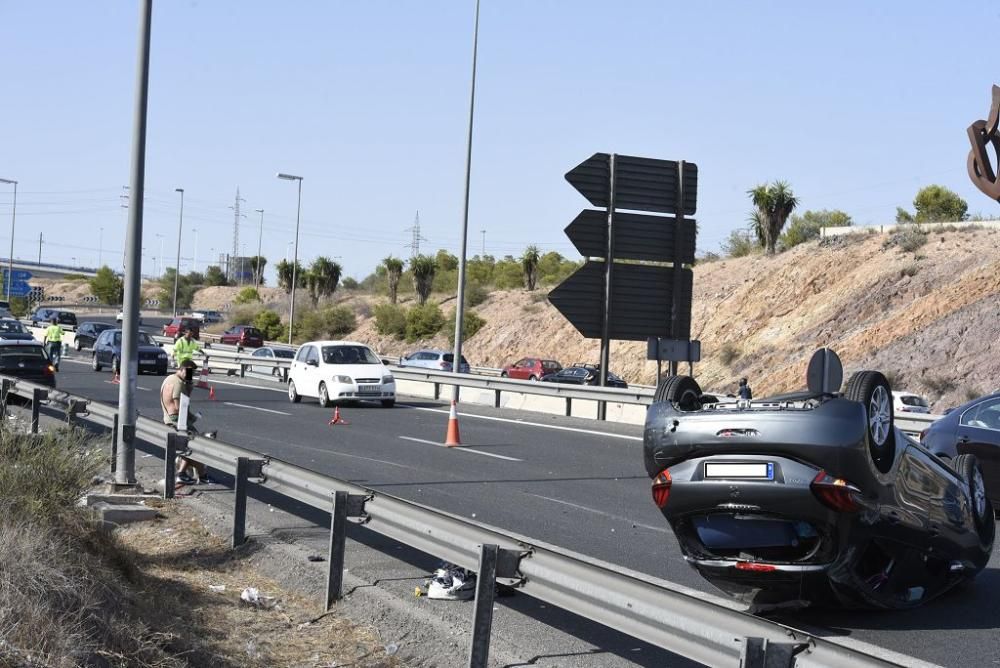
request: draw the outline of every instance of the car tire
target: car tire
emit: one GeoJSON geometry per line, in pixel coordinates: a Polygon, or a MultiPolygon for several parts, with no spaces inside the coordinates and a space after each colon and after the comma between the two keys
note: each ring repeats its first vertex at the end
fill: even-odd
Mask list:
{"type": "Polygon", "coordinates": [[[380,401],[383,408],[390,408],[394,407],[395,403],[395,399],[385,399],[380,401]]]}
{"type": "Polygon", "coordinates": [[[981,468],[975,455],[969,454],[961,454],[949,463],[954,471],[966,482],[969,495],[972,513],[979,538],[984,545],[992,545],[995,535],[995,518],[992,505],[987,495],[981,468]]]}
{"type": "Polygon", "coordinates": [[[702,405],[700,399],[702,392],[698,383],[691,376],[668,376],[661,381],[654,395],[654,402],[669,402],[675,405],[680,411],[695,411],[700,409],[702,405]]]}
{"type": "Polygon", "coordinates": [[[98,360],[97,353],[95,352],[92,357],[92,367],[93,371],[98,372],[102,371],[102,366],[98,360]]]}
{"type": "Polygon", "coordinates": [[[289,380],[288,385],[288,398],[291,403],[299,403],[302,397],[297,393],[294,382],[295,381],[289,380]]]}
{"type": "Polygon", "coordinates": [[[895,459],[896,442],[895,438],[893,400],[889,382],[881,372],[866,370],[857,372],[851,376],[846,387],[845,398],[862,404],[865,408],[866,424],[866,436],[870,457],[877,470],[884,474],[891,470],[895,459]]]}
{"type": "Polygon", "coordinates": [[[74,347],[77,352],[82,351],[83,347],[82,343],[81,343],[80,339],[76,338],[74,342],[74,347]]]}
{"type": "Polygon", "coordinates": [[[319,405],[324,408],[328,408],[331,404],[327,387],[324,382],[320,382],[318,389],[318,397],[319,405]]]}
{"type": "Polygon", "coordinates": [[[538,377],[535,375],[530,375],[528,380],[533,382],[538,381],[538,377]]]}

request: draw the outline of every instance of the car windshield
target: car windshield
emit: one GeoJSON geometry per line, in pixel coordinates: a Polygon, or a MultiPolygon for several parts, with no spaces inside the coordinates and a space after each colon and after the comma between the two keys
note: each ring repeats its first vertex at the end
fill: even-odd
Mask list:
{"type": "Polygon", "coordinates": [[[16,321],[6,320],[8,321],[0,321],[0,332],[5,333],[25,333],[25,329],[21,323],[16,321]]]}
{"type": "Polygon", "coordinates": [[[928,407],[928,402],[921,397],[913,395],[903,395],[900,399],[903,404],[909,406],[928,407]]]}
{"type": "MultiPolygon", "coordinates": [[[[454,359],[454,355],[452,353],[448,353],[443,356],[444,361],[449,362],[447,363],[452,363],[454,359]]],[[[463,354],[462,358],[462,364],[468,365],[468,361],[463,354]]]]}
{"type": "Polygon", "coordinates": [[[102,323],[92,323],[91,325],[95,333],[99,333],[107,330],[112,328],[112,324],[102,323]]]}
{"type": "Polygon", "coordinates": [[[380,360],[370,349],[365,346],[355,345],[340,345],[336,346],[324,346],[322,349],[323,360],[325,364],[381,364],[380,360]]]}
{"type": "Polygon", "coordinates": [[[11,358],[44,358],[45,355],[41,346],[0,346],[0,358],[10,359],[11,358]]]}
{"type": "MultiPolygon", "coordinates": [[[[143,332],[138,332],[139,336],[138,341],[139,345],[156,346],[155,342],[149,337],[149,335],[143,332]]],[[[114,335],[114,345],[119,347],[122,343],[122,333],[117,331],[114,335]]]]}

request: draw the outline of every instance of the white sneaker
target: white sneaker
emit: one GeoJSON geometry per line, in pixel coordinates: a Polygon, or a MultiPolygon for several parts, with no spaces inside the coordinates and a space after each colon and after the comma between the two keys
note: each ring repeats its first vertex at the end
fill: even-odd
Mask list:
{"type": "Polygon", "coordinates": [[[427,594],[428,598],[442,600],[468,600],[474,598],[476,585],[474,574],[455,567],[450,569],[439,569],[435,572],[435,576],[428,585],[427,594]]]}

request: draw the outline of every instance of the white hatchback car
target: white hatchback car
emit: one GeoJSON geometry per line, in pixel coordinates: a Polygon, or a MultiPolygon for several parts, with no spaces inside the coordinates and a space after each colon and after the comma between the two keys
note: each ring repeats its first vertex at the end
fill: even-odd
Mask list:
{"type": "Polygon", "coordinates": [[[919,395],[911,393],[899,391],[893,391],[894,413],[913,413],[930,414],[930,409],[927,399],[919,395]]]}
{"type": "Polygon", "coordinates": [[[377,355],[365,344],[348,341],[316,341],[304,343],[300,346],[289,371],[288,399],[295,404],[304,396],[317,398],[321,406],[326,407],[336,402],[365,400],[380,401],[383,407],[392,407],[395,403],[395,380],[377,355]]]}

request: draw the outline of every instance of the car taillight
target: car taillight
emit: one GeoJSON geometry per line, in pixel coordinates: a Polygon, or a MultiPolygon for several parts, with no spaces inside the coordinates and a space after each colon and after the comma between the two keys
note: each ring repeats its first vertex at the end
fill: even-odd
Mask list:
{"type": "Polygon", "coordinates": [[[824,471],[820,471],[810,485],[810,489],[819,500],[832,509],[839,512],[857,512],[860,508],[856,498],[860,493],[859,489],[845,480],[831,476],[824,471]]]}
{"type": "Polygon", "coordinates": [[[664,508],[668,502],[672,484],[672,480],[668,470],[664,469],[653,480],[651,489],[654,502],[660,508],[664,508]]]}
{"type": "Polygon", "coordinates": [[[52,365],[48,365],[45,370],[48,375],[54,375],[55,371],[55,367],[52,365]]]}
{"type": "Polygon", "coordinates": [[[777,570],[776,566],[769,564],[765,564],[756,562],[740,561],[735,564],[736,570],[755,572],[772,572],[777,570]]]}

